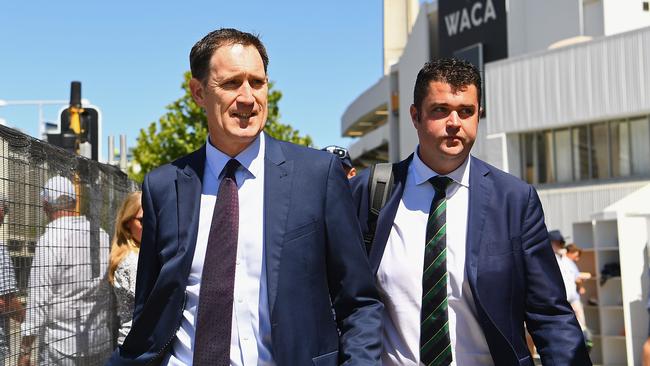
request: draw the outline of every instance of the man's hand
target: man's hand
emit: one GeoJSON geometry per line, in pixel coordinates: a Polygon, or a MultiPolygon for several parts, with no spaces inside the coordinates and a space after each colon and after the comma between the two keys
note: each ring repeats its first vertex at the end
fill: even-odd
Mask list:
{"type": "Polygon", "coordinates": [[[25,314],[25,309],[24,307],[16,295],[16,293],[9,293],[0,297],[0,314],[7,315],[12,318],[16,321],[20,323],[24,320],[25,314]]]}
{"type": "Polygon", "coordinates": [[[32,366],[31,358],[32,352],[32,347],[34,343],[36,336],[24,336],[22,339],[20,349],[20,356],[18,362],[18,366],[32,366]]]}

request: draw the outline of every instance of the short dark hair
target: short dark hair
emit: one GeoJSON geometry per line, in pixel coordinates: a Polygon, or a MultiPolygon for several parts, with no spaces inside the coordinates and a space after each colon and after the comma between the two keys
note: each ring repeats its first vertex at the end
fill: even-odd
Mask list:
{"type": "Polygon", "coordinates": [[[422,103],[429,91],[429,86],[432,81],[444,82],[450,85],[454,93],[460,89],[473,84],[477,90],[478,103],[480,108],[481,96],[481,77],[477,68],[469,62],[454,58],[441,58],[427,62],[418,73],[414,89],[414,105],[419,112],[422,103]]]}
{"type": "Polygon", "coordinates": [[[579,256],[580,255],[582,254],[582,248],[575,244],[576,243],[572,243],[567,245],[566,246],[567,253],[573,253],[577,252],[579,256]]]}
{"type": "Polygon", "coordinates": [[[190,54],[190,65],[192,77],[204,82],[209,72],[211,57],[217,49],[223,46],[236,44],[240,44],[244,46],[254,46],[261,56],[264,66],[265,73],[267,70],[269,59],[265,48],[258,36],[231,28],[222,28],[211,32],[205,36],[192,47],[190,54]]]}

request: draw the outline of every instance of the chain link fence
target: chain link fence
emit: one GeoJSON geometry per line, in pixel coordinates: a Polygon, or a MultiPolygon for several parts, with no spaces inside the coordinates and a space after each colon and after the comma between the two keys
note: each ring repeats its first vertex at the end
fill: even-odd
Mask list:
{"type": "Polygon", "coordinates": [[[115,302],[106,277],[110,246],[116,212],[125,195],[138,188],[118,168],[82,158],[11,129],[0,125],[0,365],[19,365],[28,361],[32,365],[103,365],[115,346],[117,322],[115,316],[115,302]]]}

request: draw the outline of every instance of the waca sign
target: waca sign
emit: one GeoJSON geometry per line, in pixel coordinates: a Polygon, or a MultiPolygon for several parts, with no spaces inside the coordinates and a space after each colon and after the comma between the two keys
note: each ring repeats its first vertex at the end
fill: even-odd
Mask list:
{"type": "Polygon", "coordinates": [[[473,27],[478,27],[492,20],[497,20],[497,14],[492,0],[487,0],[484,4],[481,0],[476,2],[469,8],[466,7],[444,16],[447,34],[450,37],[469,29],[473,27]]]}

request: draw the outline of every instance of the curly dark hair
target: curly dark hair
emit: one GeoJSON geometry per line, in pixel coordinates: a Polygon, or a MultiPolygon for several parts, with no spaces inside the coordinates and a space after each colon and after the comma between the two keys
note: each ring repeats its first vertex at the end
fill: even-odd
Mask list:
{"type": "Polygon", "coordinates": [[[204,82],[209,72],[210,60],[215,51],[219,48],[227,45],[240,44],[244,46],[254,46],[261,56],[264,66],[265,73],[267,70],[269,59],[265,48],[258,36],[231,28],[222,28],[211,32],[205,36],[192,47],[190,54],[190,65],[192,77],[204,82]]]}
{"type": "Polygon", "coordinates": [[[481,94],[481,87],[482,83],[480,74],[477,68],[469,62],[454,58],[441,58],[427,62],[418,73],[414,89],[414,105],[419,112],[422,103],[428,92],[430,83],[433,81],[448,83],[451,87],[454,93],[458,90],[470,85],[475,85],[477,89],[478,102],[480,108],[481,94]]]}

